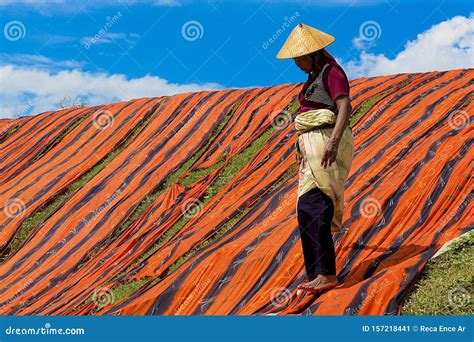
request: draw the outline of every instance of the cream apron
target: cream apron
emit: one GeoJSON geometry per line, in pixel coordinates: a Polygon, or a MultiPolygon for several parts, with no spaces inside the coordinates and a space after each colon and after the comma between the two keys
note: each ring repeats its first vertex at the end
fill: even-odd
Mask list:
{"type": "Polygon", "coordinates": [[[345,183],[351,166],[354,150],[353,135],[350,126],[346,127],[338,147],[338,152],[335,160],[328,168],[322,168],[321,163],[325,146],[331,135],[333,128],[319,128],[317,127],[326,124],[334,124],[336,121],[336,116],[330,109],[316,109],[298,114],[295,118],[295,128],[298,134],[297,139],[297,159],[300,159],[298,197],[313,188],[317,187],[330,197],[334,205],[334,216],[331,223],[331,232],[338,232],[342,226],[342,218],[344,210],[344,197],[345,183]]]}

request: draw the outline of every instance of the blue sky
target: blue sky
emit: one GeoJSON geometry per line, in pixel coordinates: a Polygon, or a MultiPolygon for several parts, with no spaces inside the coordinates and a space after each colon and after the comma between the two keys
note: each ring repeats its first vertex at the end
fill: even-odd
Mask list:
{"type": "Polygon", "coordinates": [[[0,15],[3,31],[0,48],[0,117],[16,117],[56,109],[61,98],[67,95],[90,104],[106,103],[140,97],[167,95],[198,90],[267,86],[305,81],[306,75],[295,66],[292,60],[278,60],[274,57],[297,22],[303,22],[335,36],[337,41],[326,48],[345,69],[350,78],[408,72],[472,68],[474,63],[474,21],[472,1],[404,1],[400,0],[272,1],[245,0],[241,1],[132,0],[112,1],[66,1],[60,0],[42,1],[30,0],[18,1],[0,0],[0,15]]]}

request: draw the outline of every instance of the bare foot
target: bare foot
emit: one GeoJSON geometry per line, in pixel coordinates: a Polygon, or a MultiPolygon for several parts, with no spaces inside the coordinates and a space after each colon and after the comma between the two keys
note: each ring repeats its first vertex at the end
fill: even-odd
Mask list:
{"type": "Polygon", "coordinates": [[[319,274],[316,278],[311,281],[305,282],[297,286],[297,289],[301,289],[313,292],[316,292],[329,289],[334,287],[338,285],[338,280],[336,276],[334,275],[325,275],[319,274]]]}

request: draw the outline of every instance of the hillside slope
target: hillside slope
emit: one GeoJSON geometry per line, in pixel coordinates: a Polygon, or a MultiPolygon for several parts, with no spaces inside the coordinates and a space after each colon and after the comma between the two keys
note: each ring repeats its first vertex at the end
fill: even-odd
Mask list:
{"type": "Polygon", "coordinates": [[[345,192],[346,207],[343,230],[335,236],[338,276],[342,283],[336,288],[319,296],[294,291],[305,275],[295,210],[298,173],[294,152],[294,101],[303,83],[260,88],[185,93],[169,97],[144,98],[112,104],[47,112],[29,117],[0,121],[0,246],[0,313],[18,315],[94,315],[283,314],[398,314],[402,300],[429,258],[447,241],[473,228],[472,211],[473,132],[472,128],[474,69],[461,69],[449,71],[392,75],[351,80],[354,112],[360,115],[353,125],[355,153],[345,192]]]}

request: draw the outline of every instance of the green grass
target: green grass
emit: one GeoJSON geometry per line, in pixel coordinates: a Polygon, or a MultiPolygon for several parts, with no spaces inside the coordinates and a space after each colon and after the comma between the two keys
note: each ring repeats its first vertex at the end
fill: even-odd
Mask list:
{"type": "Polygon", "coordinates": [[[20,128],[23,124],[19,124],[19,125],[8,130],[6,134],[0,139],[0,143],[2,143],[10,136],[20,128]]]}
{"type": "MultiPolygon", "coordinates": [[[[205,241],[192,250],[182,256],[166,269],[162,276],[155,278],[151,283],[150,280],[154,278],[150,276],[145,277],[126,283],[119,284],[111,290],[112,295],[115,303],[123,299],[128,297],[147,283],[150,282],[149,286],[153,286],[160,282],[182,265],[187,260],[200,250],[211,244],[217,240],[229,230],[245,215],[255,206],[246,208],[231,219],[209,239],[205,241]]],[[[281,180],[272,186],[269,191],[282,185],[292,176],[297,172],[298,168],[295,166],[291,166],[288,170],[281,179],[281,180]]],[[[97,312],[103,305],[99,305],[93,312],[97,312]]],[[[89,298],[84,304],[89,303],[93,298],[89,298]]]]}
{"type": "MultiPolygon", "coordinates": [[[[207,203],[233,178],[260,149],[271,136],[274,132],[276,128],[270,127],[248,147],[243,151],[236,155],[228,165],[220,172],[215,181],[208,186],[202,199],[200,199],[203,207],[207,203]]],[[[112,280],[113,281],[123,276],[157,250],[167,241],[175,235],[192,217],[187,216],[182,216],[175,225],[163,234],[163,237],[148,250],[138,259],[134,263],[112,280]]],[[[204,175],[202,170],[198,170],[186,178],[186,183],[191,185],[191,181],[197,181],[204,175]]],[[[172,265],[169,271],[171,272],[175,270],[184,260],[178,264],[172,265]]]]}
{"type": "MultiPolygon", "coordinates": [[[[147,121],[144,121],[120,147],[112,152],[77,181],[72,184],[63,192],[53,199],[51,203],[35,213],[23,223],[22,227],[16,239],[11,245],[11,251],[15,250],[18,246],[27,236],[31,230],[42,222],[53,212],[75,191],[81,187],[99,172],[119,153],[123,150],[142,129],[147,121]]],[[[163,191],[176,181],[185,171],[189,169],[204,152],[225,126],[240,103],[240,100],[233,107],[205,145],[157,188],[140,203],[132,214],[120,227],[109,234],[105,239],[108,240],[127,229],[163,191]]],[[[261,148],[266,141],[272,136],[276,129],[271,126],[247,148],[237,155],[233,159],[208,188],[201,201],[203,206],[229,182],[261,148]]],[[[232,228],[237,221],[252,208],[246,208],[230,220],[209,239],[205,241],[192,250],[182,256],[166,269],[162,276],[155,279],[152,284],[156,284],[180,267],[184,262],[201,249],[212,243],[232,228]]],[[[160,240],[156,243],[131,265],[115,277],[110,283],[126,274],[137,265],[150,256],[177,233],[192,218],[183,216],[173,227],[164,233],[160,240]]],[[[116,285],[112,290],[114,300],[118,301],[132,294],[153,277],[145,277],[128,283],[116,285]]],[[[224,164],[226,156],[225,154],[218,162],[207,168],[195,170],[180,181],[181,185],[186,186],[194,183],[224,164]]],[[[350,118],[353,123],[380,98],[386,94],[381,94],[364,102],[355,115],[350,118]]],[[[282,179],[274,186],[279,186],[298,170],[296,163],[287,171],[282,179]]],[[[103,247],[98,245],[76,268],[80,267],[93,257],[103,247]]],[[[290,103],[286,109],[291,115],[299,108],[299,103],[295,100],[290,103]]],[[[85,304],[93,300],[92,296],[82,304],[85,304]]]]}
{"type": "Polygon", "coordinates": [[[377,102],[382,98],[398,90],[411,82],[409,81],[410,80],[406,80],[395,86],[387,90],[365,100],[354,114],[351,116],[350,121],[350,126],[353,127],[353,126],[360,117],[365,113],[377,102]]]}
{"type": "Polygon", "coordinates": [[[364,101],[358,109],[350,118],[350,126],[352,127],[362,115],[370,109],[378,100],[384,96],[385,96],[384,93],[381,93],[364,101]]]}
{"type": "Polygon", "coordinates": [[[474,273],[472,265],[474,264],[474,234],[471,232],[453,243],[444,254],[442,254],[428,262],[402,305],[401,315],[474,315],[473,297],[474,289],[474,273]]]}
{"type": "MultiPolygon", "coordinates": [[[[127,220],[116,229],[107,235],[103,244],[94,248],[87,258],[82,261],[77,267],[76,270],[95,256],[103,247],[103,245],[107,245],[114,236],[118,236],[135,222],[143,213],[159,196],[162,193],[174,183],[178,181],[179,177],[185,173],[202,155],[207,149],[212,142],[220,133],[234,113],[241,101],[239,99],[213,133],[205,145],[201,148],[178,169],[174,172],[160,185],[142,200],[127,220]]],[[[188,185],[207,174],[208,174],[224,163],[225,153],[222,158],[216,164],[204,169],[199,169],[192,173],[187,177],[181,180],[180,184],[184,186],[188,185]]],[[[162,238],[154,247],[158,248],[176,233],[190,218],[183,217],[175,225],[172,230],[167,231],[162,238]]],[[[122,273],[113,278],[116,279],[122,275],[122,273]]],[[[137,263],[142,261],[144,257],[136,262],[137,263]]]]}
{"type": "MultiPolygon", "coordinates": [[[[429,261],[413,286],[402,307],[401,314],[406,315],[472,315],[474,311],[472,300],[474,288],[473,283],[474,283],[472,267],[474,260],[474,233],[469,236],[461,239],[452,245],[448,252],[434,259],[429,261]]],[[[395,90],[388,90],[370,98],[363,102],[355,114],[351,118],[351,126],[379,100],[395,90]]],[[[404,81],[399,87],[406,85],[409,81],[404,81]]]]}
{"type": "MultiPolygon", "coordinates": [[[[184,262],[190,258],[200,250],[213,243],[233,227],[251,208],[246,208],[230,220],[210,238],[200,244],[179,258],[164,271],[161,276],[151,281],[152,277],[147,277],[119,285],[111,290],[115,299],[128,297],[146,283],[150,282],[149,286],[153,286],[160,282],[181,266],[184,262]]],[[[207,203],[212,197],[240,171],[252,156],[259,151],[261,147],[276,130],[271,127],[248,148],[236,156],[233,160],[219,175],[217,179],[208,189],[204,198],[203,204],[207,203]]],[[[133,264],[118,276],[122,276],[128,272],[158,249],[165,241],[161,240],[146,252],[133,264]]],[[[354,122],[377,101],[387,93],[384,93],[367,100],[352,119],[354,122]]],[[[165,233],[166,241],[183,227],[189,219],[181,219],[174,227],[165,233]]],[[[272,189],[281,185],[297,171],[298,167],[295,163],[285,174],[280,181],[272,186],[272,189]]],[[[188,184],[192,184],[206,174],[205,172],[195,172],[188,180],[188,184]]],[[[287,110],[292,114],[298,109],[299,105],[296,100],[288,106],[287,110]]],[[[94,312],[98,311],[101,306],[94,310],[94,312]]]]}
{"type": "MultiPolygon", "coordinates": [[[[211,200],[252,158],[256,154],[275,132],[277,128],[270,126],[263,134],[253,141],[251,145],[241,152],[236,155],[231,161],[219,174],[214,182],[207,188],[203,198],[200,199],[203,206],[211,200]]],[[[228,231],[249,211],[254,207],[249,207],[241,211],[231,219],[210,238],[200,244],[182,256],[173,263],[163,272],[161,276],[153,280],[149,286],[152,286],[160,282],[179,267],[198,251],[212,243],[218,239],[228,231]]],[[[174,226],[164,233],[160,240],[156,243],[128,267],[108,283],[118,280],[151,255],[176,234],[192,217],[182,216],[174,226]]],[[[139,289],[141,286],[151,279],[151,277],[144,278],[135,280],[121,284],[111,289],[114,299],[123,298],[129,296],[139,289]]],[[[216,167],[207,168],[207,173],[203,170],[197,170],[183,180],[186,184],[191,184],[200,179],[216,167]]],[[[299,166],[295,163],[271,189],[282,184],[297,172],[299,166]]],[[[292,115],[298,109],[299,105],[296,100],[287,105],[286,111],[292,115]]],[[[87,303],[93,300],[92,296],[83,303],[87,303]]],[[[100,304],[93,312],[100,310],[101,306],[100,304]]]]}
{"type": "MultiPolygon", "coordinates": [[[[246,208],[235,216],[230,220],[210,238],[203,242],[194,249],[190,251],[186,254],[179,258],[176,262],[172,264],[169,268],[164,274],[163,278],[164,278],[175,270],[180,266],[188,259],[198,251],[202,249],[211,244],[217,240],[229,230],[248,212],[254,208],[256,204],[253,205],[253,206],[246,208]]],[[[290,178],[294,175],[298,168],[294,163],[284,174],[280,181],[279,181],[270,188],[270,192],[283,184],[290,178]]]]}
{"type": "Polygon", "coordinates": [[[87,118],[91,113],[87,113],[81,117],[72,124],[67,127],[57,138],[55,138],[53,142],[37,155],[36,155],[32,161],[33,162],[40,159],[44,154],[60,142],[64,137],[64,136],[70,132],[87,118]]]}
{"type": "MultiPolygon", "coordinates": [[[[208,188],[208,195],[215,194],[226,184],[233,178],[236,173],[242,169],[246,161],[253,157],[252,153],[256,153],[267,140],[271,136],[270,132],[275,129],[270,129],[261,136],[247,149],[240,154],[231,162],[230,167],[225,169],[222,176],[219,176],[219,179],[213,187],[208,188]]],[[[163,278],[167,276],[174,271],[199,250],[203,248],[217,240],[229,230],[249,211],[257,204],[254,204],[254,206],[248,207],[241,211],[231,219],[211,237],[181,257],[164,272],[163,278]]],[[[285,173],[279,181],[271,187],[269,192],[285,183],[288,179],[292,177],[298,169],[297,165],[293,164],[285,173]]]]}
{"type": "MultiPolygon", "coordinates": [[[[115,149],[95,165],[86,173],[77,180],[69,185],[66,189],[62,191],[57,195],[37,209],[33,214],[24,221],[15,237],[11,243],[7,252],[1,261],[5,260],[10,254],[14,252],[27,237],[33,229],[42,223],[51,215],[76,191],[89,181],[109,164],[111,160],[115,158],[139,133],[150,119],[148,118],[141,123],[140,123],[130,136],[115,149]]],[[[65,134],[71,130],[69,129],[56,139],[62,139],[65,134]]],[[[79,120],[81,122],[86,118],[84,117],[79,120]]],[[[72,126],[76,127],[78,123],[72,126]]]]}

